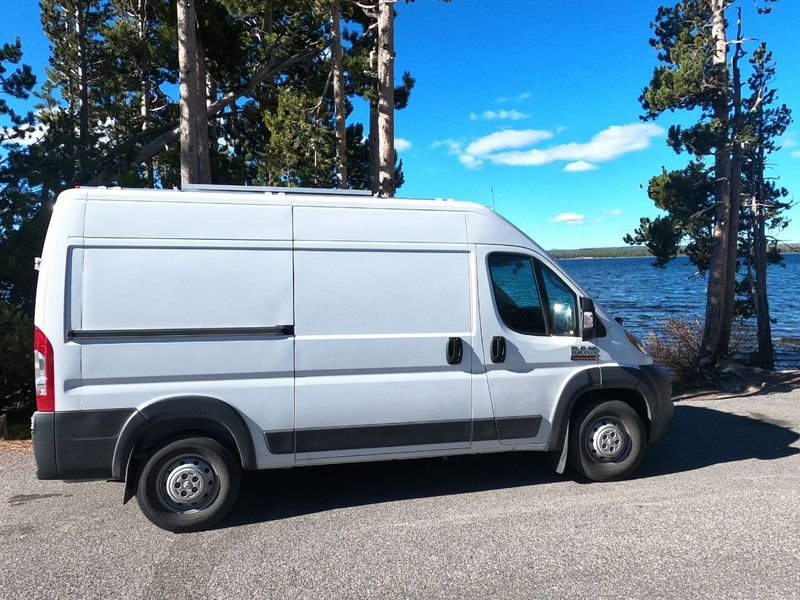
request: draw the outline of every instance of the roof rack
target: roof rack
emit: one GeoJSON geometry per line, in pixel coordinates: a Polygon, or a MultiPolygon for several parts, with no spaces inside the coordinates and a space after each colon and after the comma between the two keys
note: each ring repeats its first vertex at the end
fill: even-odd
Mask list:
{"type": "Polygon", "coordinates": [[[181,191],[211,191],[222,192],[255,193],[294,194],[316,195],[363,196],[372,196],[371,190],[361,190],[325,188],[291,187],[268,186],[229,185],[219,184],[185,184],[181,186],[181,191]]]}

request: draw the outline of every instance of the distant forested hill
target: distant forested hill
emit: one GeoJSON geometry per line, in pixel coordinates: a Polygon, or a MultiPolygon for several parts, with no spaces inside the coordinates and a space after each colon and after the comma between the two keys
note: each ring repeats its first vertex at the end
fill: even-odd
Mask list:
{"type": "MultiPolygon", "coordinates": [[[[623,246],[621,247],[587,248],[581,249],[554,249],[547,251],[551,256],[557,259],[586,258],[614,258],[643,257],[651,255],[645,246],[623,246]]],[[[781,243],[777,246],[782,253],[789,252],[800,252],[800,243],[781,243]]],[[[682,247],[679,254],[683,254],[683,249],[682,247]]]]}

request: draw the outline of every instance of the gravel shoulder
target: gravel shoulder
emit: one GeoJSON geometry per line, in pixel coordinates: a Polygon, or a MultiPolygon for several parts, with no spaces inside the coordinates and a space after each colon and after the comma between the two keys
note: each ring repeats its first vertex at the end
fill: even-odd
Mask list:
{"type": "Polygon", "coordinates": [[[539,598],[800,598],[800,389],[782,389],[749,397],[697,398],[677,403],[673,425],[665,440],[652,446],[637,479],[618,483],[586,484],[552,474],[543,455],[523,453],[310,468],[248,474],[235,513],[214,531],[185,535],[168,534],[151,526],[133,502],[122,507],[122,485],[102,482],[65,483],[36,481],[31,452],[6,446],[0,448],[0,598],[240,598],[462,598],[466,597],[539,598]]]}

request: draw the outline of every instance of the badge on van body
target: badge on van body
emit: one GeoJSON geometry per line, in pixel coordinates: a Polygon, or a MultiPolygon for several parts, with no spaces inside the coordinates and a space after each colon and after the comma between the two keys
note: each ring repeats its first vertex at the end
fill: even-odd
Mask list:
{"type": "Polygon", "coordinates": [[[571,360],[576,361],[580,360],[587,361],[597,360],[599,356],[599,348],[593,345],[587,346],[571,346],[571,360]]]}

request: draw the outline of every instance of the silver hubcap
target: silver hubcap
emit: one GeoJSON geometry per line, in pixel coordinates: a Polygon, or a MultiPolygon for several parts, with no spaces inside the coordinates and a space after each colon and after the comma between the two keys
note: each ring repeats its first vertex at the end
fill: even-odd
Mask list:
{"type": "Polygon", "coordinates": [[[622,424],[614,418],[606,417],[595,421],[588,430],[587,447],[592,458],[599,462],[610,462],[618,460],[623,457],[627,449],[629,437],[622,424]]]}
{"type": "Polygon", "coordinates": [[[218,487],[217,476],[210,464],[201,458],[193,456],[184,456],[173,461],[163,469],[161,479],[165,493],[165,498],[174,509],[181,512],[200,510],[211,504],[216,497],[218,487]]]}

